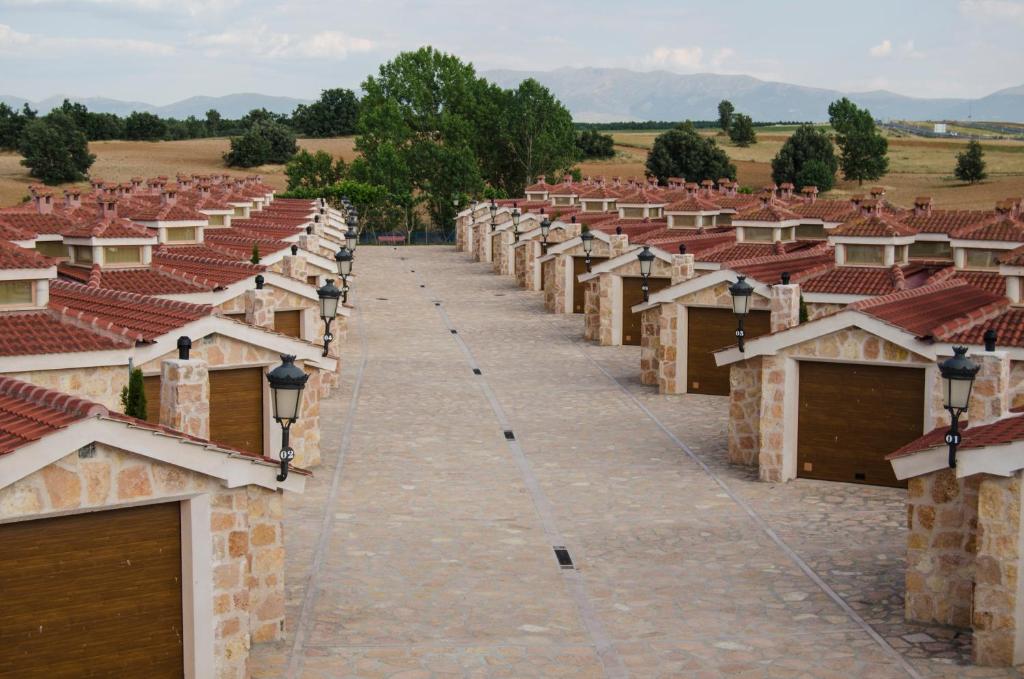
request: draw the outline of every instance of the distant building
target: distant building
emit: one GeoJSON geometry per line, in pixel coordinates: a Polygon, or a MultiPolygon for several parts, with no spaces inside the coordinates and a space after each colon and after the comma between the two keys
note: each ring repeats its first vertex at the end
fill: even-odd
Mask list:
{"type": "Polygon", "coordinates": [[[943,135],[947,134],[947,123],[935,123],[934,125],[933,132],[938,135],[943,135]]]}

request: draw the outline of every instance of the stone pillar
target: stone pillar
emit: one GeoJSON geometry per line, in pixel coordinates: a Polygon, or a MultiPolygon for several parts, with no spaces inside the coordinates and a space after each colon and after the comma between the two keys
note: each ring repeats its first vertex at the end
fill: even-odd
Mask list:
{"type": "Polygon", "coordinates": [[[993,422],[1009,415],[1012,396],[1010,385],[1011,364],[1007,352],[997,350],[992,352],[980,352],[969,356],[982,366],[977,374],[971,396],[968,419],[973,427],[993,422]]]}
{"type": "Polygon", "coordinates": [[[307,279],[307,265],[304,257],[297,255],[289,255],[283,256],[281,270],[282,274],[287,277],[305,283],[307,279]]]}
{"type": "Polygon", "coordinates": [[[160,424],[196,437],[210,439],[209,385],[208,364],[204,361],[196,359],[181,360],[176,358],[164,360],[161,365],[160,406],[159,420],[160,424]]]}
{"type": "Polygon", "coordinates": [[[675,285],[682,282],[692,279],[695,275],[695,258],[693,254],[676,254],[672,256],[671,275],[671,285],[675,285]]]}
{"type": "Polygon", "coordinates": [[[759,447],[758,457],[759,477],[762,481],[775,482],[784,481],[795,475],[785,468],[785,433],[786,427],[785,416],[786,384],[789,380],[787,360],[784,356],[762,356],[759,447]]]}
{"type": "Polygon", "coordinates": [[[609,238],[609,258],[613,259],[626,253],[629,248],[629,243],[628,236],[623,234],[611,235],[609,238]]]}
{"type": "Polygon", "coordinates": [[[673,394],[686,393],[685,385],[679,373],[678,365],[685,352],[681,352],[678,345],[680,316],[682,307],[678,303],[670,302],[659,305],[660,311],[658,318],[658,344],[656,350],[655,367],[657,371],[657,382],[660,394],[673,394]]]}
{"type": "Polygon", "coordinates": [[[1012,666],[1024,663],[1024,583],[1020,577],[1022,539],[1021,471],[1008,478],[984,475],[980,484],[977,508],[978,534],[975,579],[973,621],[974,633],[974,661],[981,665],[1012,666]]]}
{"type": "Polygon", "coordinates": [[[599,318],[600,312],[599,287],[599,279],[592,279],[584,282],[584,339],[592,341],[597,341],[599,334],[599,318]]]}
{"type": "Polygon", "coordinates": [[[303,234],[299,236],[298,244],[301,250],[314,253],[319,253],[321,244],[319,235],[314,234],[303,234]]]}
{"type": "Polygon", "coordinates": [[[542,279],[545,283],[543,287],[544,309],[550,313],[555,313],[556,300],[561,287],[556,280],[556,276],[555,257],[540,263],[542,274],[542,279]]]}
{"type": "Polygon", "coordinates": [[[267,289],[251,289],[246,291],[244,296],[245,320],[249,324],[272,330],[274,329],[274,311],[272,291],[267,289]]]}
{"type": "Polygon", "coordinates": [[[658,385],[659,367],[660,331],[660,318],[663,305],[659,304],[641,313],[641,358],[640,362],[641,374],[641,383],[647,385],[658,385]]]}
{"type": "Polygon", "coordinates": [[[562,240],[563,242],[580,236],[582,232],[582,224],[576,223],[568,223],[563,230],[563,236],[562,240]]]}
{"type": "Polygon", "coordinates": [[[797,326],[800,322],[800,286],[796,284],[783,285],[777,284],[771,287],[770,308],[770,326],[773,333],[797,326]]]}
{"type": "Polygon", "coordinates": [[[757,357],[730,365],[730,409],[728,427],[728,459],[730,463],[751,466],[758,465],[760,453],[760,409],[762,401],[761,379],[762,375],[762,359],[757,357]]]}

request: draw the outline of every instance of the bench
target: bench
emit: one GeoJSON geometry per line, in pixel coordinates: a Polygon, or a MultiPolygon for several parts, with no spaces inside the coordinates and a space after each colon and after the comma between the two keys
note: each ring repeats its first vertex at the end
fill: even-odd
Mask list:
{"type": "Polygon", "coordinates": [[[377,240],[378,244],[395,245],[404,244],[406,240],[405,236],[392,234],[383,235],[377,236],[377,240]]]}

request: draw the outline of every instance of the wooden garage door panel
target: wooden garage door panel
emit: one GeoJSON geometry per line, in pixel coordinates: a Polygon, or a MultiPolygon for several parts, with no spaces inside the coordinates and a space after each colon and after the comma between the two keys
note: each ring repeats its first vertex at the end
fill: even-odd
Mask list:
{"type": "MultiPolygon", "coordinates": [[[[586,284],[579,281],[579,276],[586,273],[586,262],[585,258],[579,257],[573,257],[573,313],[584,313],[585,307],[585,294],[586,284]]],[[[602,262],[607,261],[608,257],[591,257],[591,266],[592,268],[602,262]]]]}
{"type": "Polygon", "coordinates": [[[277,332],[297,338],[301,338],[301,310],[290,310],[288,311],[275,311],[274,318],[274,328],[277,332]]]}
{"type": "Polygon", "coordinates": [[[161,387],[161,375],[144,376],[144,391],[146,396],[147,406],[147,421],[157,423],[159,422],[160,393],[161,387]]]}
{"type": "Polygon", "coordinates": [[[178,502],[0,525],[0,574],[0,649],[0,677],[25,679],[40,678],[116,677],[179,678],[183,676],[180,510],[178,502]]]}
{"type": "MultiPolygon", "coordinates": [[[[730,370],[728,366],[718,367],[715,362],[713,352],[736,343],[737,320],[731,309],[687,307],[687,359],[686,370],[687,392],[714,395],[728,395],[730,390],[729,381],[730,370]]],[[[744,323],[745,337],[749,339],[768,333],[770,329],[770,311],[750,311],[744,323]]]]}
{"type": "Polygon", "coordinates": [[[209,371],[210,380],[211,440],[260,454],[264,453],[263,436],[263,371],[260,367],[242,369],[209,371]]]}
{"type": "Polygon", "coordinates": [[[923,434],[924,392],[924,369],[837,363],[801,362],[798,431],[798,475],[802,477],[876,485],[901,486],[907,485],[897,480],[885,456],[923,434]]]}
{"type": "MultiPolygon", "coordinates": [[[[627,345],[641,345],[641,314],[631,312],[632,307],[643,302],[642,283],[642,277],[622,277],[622,284],[622,344],[627,345]]],[[[669,286],[670,278],[649,278],[649,296],[669,286]]]]}

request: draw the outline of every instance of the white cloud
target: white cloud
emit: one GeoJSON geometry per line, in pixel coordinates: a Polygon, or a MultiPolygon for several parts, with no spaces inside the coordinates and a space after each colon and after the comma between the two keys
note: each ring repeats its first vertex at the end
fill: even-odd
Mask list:
{"type": "Polygon", "coordinates": [[[723,47],[716,51],[711,60],[711,64],[716,67],[722,65],[737,54],[734,49],[727,47],[723,47]]]}
{"type": "Polygon", "coordinates": [[[193,43],[204,48],[207,56],[218,57],[230,54],[241,54],[261,58],[299,58],[344,59],[349,53],[370,51],[378,45],[369,39],[353,37],[338,31],[324,31],[310,34],[280,33],[269,30],[264,24],[250,29],[240,28],[216,34],[201,35],[193,38],[193,43]]]}
{"type": "Polygon", "coordinates": [[[885,39],[879,44],[871,47],[868,52],[870,56],[878,58],[887,56],[892,53],[892,43],[890,39],[885,39]]]}
{"type": "MultiPolygon", "coordinates": [[[[83,5],[91,5],[119,10],[154,12],[163,12],[179,14],[183,13],[193,17],[205,14],[219,13],[237,7],[241,4],[241,0],[76,0],[83,5]]],[[[43,7],[68,6],[70,0],[0,0],[0,6],[43,7]]]]}
{"type": "Polygon", "coordinates": [[[1024,23],[1024,2],[1016,0],[960,0],[958,7],[961,13],[970,17],[977,17],[989,19],[1004,20],[1009,19],[1024,23]]]}
{"type": "Polygon", "coordinates": [[[168,56],[175,53],[175,48],[171,45],[149,41],[122,38],[70,37],[57,37],[20,33],[8,25],[0,24],[0,52],[31,50],[44,55],[64,54],[69,53],[80,54],[84,52],[119,54],[129,54],[147,56],[168,56]]]}
{"type": "Polygon", "coordinates": [[[644,63],[650,67],[671,68],[685,70],[696,70],[702,67],[703,61],[703,49],[698,46],[693,47],[681,47],[677,48],[661,47],[656,48],[644,58],[644,63]]]}

